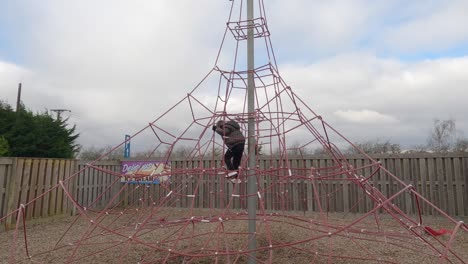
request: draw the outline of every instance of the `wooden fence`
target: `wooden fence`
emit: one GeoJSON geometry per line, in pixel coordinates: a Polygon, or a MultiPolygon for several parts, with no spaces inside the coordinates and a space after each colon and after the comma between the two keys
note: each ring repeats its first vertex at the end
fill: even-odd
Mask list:
{"type": "MultiPolygon", "coordinates": [[[[401,155],[374,155],[375,159],[381,162],[384,168],[396,176],[406,184],[410,184],[415,187],[416,191],[432,203],[452,216],[468,216],[468,154],[454,155],[411,154],[401,155]]],[[[308,180],[291,180],[280,182],[277,177],[259,176],[259,187],[264,190],[263,196],[265,209],[270,210],[303,211],[316,211],[320,209],[332,212],[341,212],[364,213],[374,208],[375,202],[370,199],[359,186],[347,179],[335,180],[312,181],[308,180]]],[[[184,175],[173,175],[173,181],[178,183],[182,182],[185,187],[182,192],[187,195],[179,197],[176,207],[189,207],[193,201],[195,208],[215,208],[224,207],[230,200],[232,208],[247,208],[246,199],[231,199],[233,193],[242,196],[246,195],[247,184],[243,183],[235,187],[221,177],[210,177],[204,176],[191,178],[184,175]]],[[[421,207],[417,207],[416,198],[407,191],[397,197],[393,203],[403,211],[409,214],[414,214],[421,210],[423,215],[436,215],[440,214],[428,203],[419,199],[421,207]]],[[[388,198],[402,189],[403,185],[391,177],[383,170],[379,170],[377,174],[368,181],[388,198]]],[[[312,157],[307,159],[292,159],[288,161],[290,168],[321,168],[333,166],[333,160],[329,158],[312,157]]],[[[212,168],[220,165],[206,161],[202,164],[195,162],[190,163],[177,161],[173,161],[171,166],[176,168],[199,167],[212,168]]],[[[370,164],[369,160],[358,156],[348,157],[349,162],[355,169],[370,164]]],[[[280,167],[279,160],[260,160],[259,168],[280,167]]],[[[355,171],[365,177],[372,175],[372,168],[369,167],[355,171]]]]}
{"type": "MultiPolygon", "coordinates": [[[[120,196],[115,197],[119,192],[122,186],[118,177],[86,166],[87,162],[81,160],[78,164],[78,171],[80,172],[77,177],[74,190],[74,197],[77,203],[85,207],[90,207],[102,208],[109,204],[114,199],[116,204],[121,199],[120,196]]],[[[96,166],[107,171],[120,172],[121,168],[120,162],[114,161],[102,161],[96,164],[96,166]]]]}
{"type": "MultiPolygon", "coordinates": [[[[69,194],[80,204],[89,208],[103,208],[110,205],[135,205],[145,201],[148,205],[166,196],[169,190],[177,188],[180,195],[166,206],[187,207],[206,208],[223,208],[229,203],[232,208],[246,208],[246,199],[233,199],[231,194],[245,195],[247,190],[245,182],[234,187],[222,177],[214,177],[206,175],[173,175],[171,184],[165,189],[158,184],[140,188],[136,185],[123,185],[115,175],[87,167],[85,161],[57,159],[23,158],[0,158],[0,218],[35,199],[26,209],[26,219],[74,213],[76,209],[61,186],[55,188],[50,192],[43,194],[61,181],[69,194]],[[76,177],[68,178],[73,174],[80,171],[76,177]]],[[[412,154],[414,155],[381,155],[373,157],[381,162],[384,167],[408,184],[412,184],[421,195],[452,216],[468,216],[468,154],[446,155],[412,154]]],[[[265,209],[272,210],[317,211],[319,206],[328,211],[364,213],[373,208],[374,204],[356,185],[347,180],[331,181],[317,181],[316,185],[310,181],[296,180],[278,183],[276,178],[259,176],[261,188],[266,189],[263,196],[265,209]]],[[[370,183],[388,197],[402,189],[400,184],[381,171],[371,178],[370,183]]],[[[332,160],[328,158],[313,157],[309,159],[292,159],[288,161],[292,168],[319,168],[331,165],[332,160]]],[[[411,214],[416,213],[418,209],[412,195],[404,194],[395,199],[394,203],[405,212],[411,214]]],[[[172,161],[172,168],[215,167],[220,166],[219,161],[190,162],[172,161]]],[[[120,171],[120,162],[100,162],[95,165],[108,171],[120,171]]],[[[355,167],[360,167],[366,164],[367,160],[360,157],[348,157],[349,162],[355,167]]],[[[265,168],[281,166],[276,160],[260,160],[260,167],[265,168]]],[[[422,214],[428,215],[439,214],[427,203],[422,203],[422,214]]],[[[370,167],[358,172],[365,176],[371,175],[370,167]]],[[[5,222],[10,223],[14,222],[13,215],[5,222]]]]}
{"type": "MultiPolygon", "coordinates": [[[[73,207],[70,199],[67,199],[63,188],[54,187],[60,181],[64,181],[76,171],[77,160],[53,159],[31,158],[0,158],[0,218],[17,209],[22,205],[30,203],[25,209],[25,213],[24,217],[27,219],[46,217],[65,214],[71,212],[73,207]]],[[[14,215],[11,215],[6,221],[7,225],[15,222],[14,215]]]]}

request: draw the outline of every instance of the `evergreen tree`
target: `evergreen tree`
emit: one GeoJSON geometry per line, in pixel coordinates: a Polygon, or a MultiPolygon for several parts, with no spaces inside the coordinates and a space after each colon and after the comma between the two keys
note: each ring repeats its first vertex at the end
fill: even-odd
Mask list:
{"type": "Polygon", "coordinates": [[[9,146],[8,141],[4,138],[6,137],[0,136],[0,157],[4,157],[9,155],[9,146]]]}
{"type": "Polygon", "coordinates": [[[15,113],[11,107],[7,103],[0,102],[0,136],[4,137],[9,145],[8,156],[27,157],[69,158],[73,158],[78,151],[78,146],[75,142],[79,135],[74,133],[77,127],[67,128],[67,120],[55,119],[46,112],[34,114],[32,111],[26,110],[24,107],[20,107],[19,111],[15,113]]]}

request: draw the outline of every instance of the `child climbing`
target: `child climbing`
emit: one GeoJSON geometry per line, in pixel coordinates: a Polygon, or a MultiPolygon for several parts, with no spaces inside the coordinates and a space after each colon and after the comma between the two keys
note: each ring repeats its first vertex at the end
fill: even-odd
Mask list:
{"type": "Polygon", "coordinates": [[[226,152],[224,156],[225,162],[227,168],[230,172],[226,176],[226,178],[231,179],[236,179],[238,176],[238,169],[240,165],[243,153],[245,142],[245,138],[241,131],[238,123],[232,120],[226,122],[220,119],[212,128],[215,132],[222,136],[222,138],[227,148],[226,152]]]}

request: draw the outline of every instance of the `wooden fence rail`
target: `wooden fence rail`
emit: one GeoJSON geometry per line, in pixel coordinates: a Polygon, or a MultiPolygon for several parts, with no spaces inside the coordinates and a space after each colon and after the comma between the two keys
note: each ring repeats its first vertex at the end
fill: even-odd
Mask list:
{"type": "MultiPolygon", "coordinates": [[[[67,193],[80,205],[90,208],[104,208],[108,206],[125,206],[156,202],[167,195],[168,191],[177,187],[180,196],[166,206],[205,208],[217,208],[224,207],[228,204],[233,208],[246,208],[246,200],[233,198],[232,194],[246,195],[246,183],[235,185],[226,182],[225,178],[205,175],[173,175],[169,186],[153,185],[140,188],[136,185],[123,185],[118,177],[86,166],[86,161],[55,159],[25,158],[0,158],[0,219],[24,204],[29,204],[26,208],[26,219],[45,217],[63,214],[73,214],[76,209],[67,193]],[[63,187],[55,184],[63,181],[63,187]],[[76,173],[76,177],[68,178],[76,173]],[[53,186],[57,186],[49,192],[53,186]]],[[[468,216],[468,154],[449,155],[411,154],[413,155],[383,155],[373,156],[386,168],[406,184],[412,184],[421,195],[452,216],[468,216]]],[[[281,182],[276,178],[259,175],[260,188],[264,190],[263,197],[266,210],[318,211],[319,207],[329,211],[361,213],[366,212],[373,208],[374,204],[355,184],[345,180],[315,182],[300,180],[281,182]]],[[[425,216],[439,214],[427,203],[422,203],[421,209],[416,208],[415,197],[408,193],[398,197],[392,202],[406,213],[414,214],[420,209],[425,216]]],[[[401,190],[402,186],[382,171],[371,177],[370,183],[388,197],[401,190]]],[[[329,158],[312,157],[305,159],[291,159],[287,161],[291,168],[319,168],[329,166],[333,163],[329,158]]],[[[220,166],[220,161],[184,162],[175,160],[170,163],[173,168],[191,168],[198,167],[211,168],[220,166]]],[[[120,162],[100,162],[95,165],[108,171],[120,172],[120,162]]],[[[369,162],[361,157],[348,157],[348,162],[358,169],[369,162]]],[[[259,164],[261,168],[280,167],[279,161],[264,159],[259,164]]],[[[364,168],[358,172],[366,177],[372,174],[371,168],[364,168]]],[[[10,223],[15,222],[13,214],[6,222],[10,223]]]]}

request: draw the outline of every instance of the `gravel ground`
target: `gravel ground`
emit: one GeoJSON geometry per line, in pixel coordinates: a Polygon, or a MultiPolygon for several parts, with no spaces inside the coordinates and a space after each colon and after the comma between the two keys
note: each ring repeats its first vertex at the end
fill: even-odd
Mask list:
{"type": "MultiPolygon", "coordinates": [[[[15,234],[13,230],[0,232],[0,262],[5,263],[13,262],[20,263],[161,263],[246,263],[248,254],[247,239],[247,214],[242,211],[226,211],[177,209],[173,208],[143,209],[128,208],[121,211],[115,211],[100,215],[89,212],[86,216],[39,219],[27,223],[27,242],[30,259],[26,257],[24,233],[21,229],[14,244],[15,234]]],[[[330,214],[326,215],[312,214],[283,215],[278,212],[257,217],[257,263],[439,263],[438,252],[442,252],[451,235],[445,235],[435,238],[425,233],[421,227],[414,226],[411,232],[404,228],[394,219],[386,215],[370,216],[358,221],[363,215],[330,214]],[[346,227],[356,221],[353,225],[346,227]]],[[[460,259],[451,253],[447,254],[452,263],[461,263],[468,262],[468,232],[461,230],[455,234],[451,249],[460,259]]],[[[444,228],[453,230],[456,226],[439,217],[425,217],[422,223],[435,229],[444,228]]]]}

